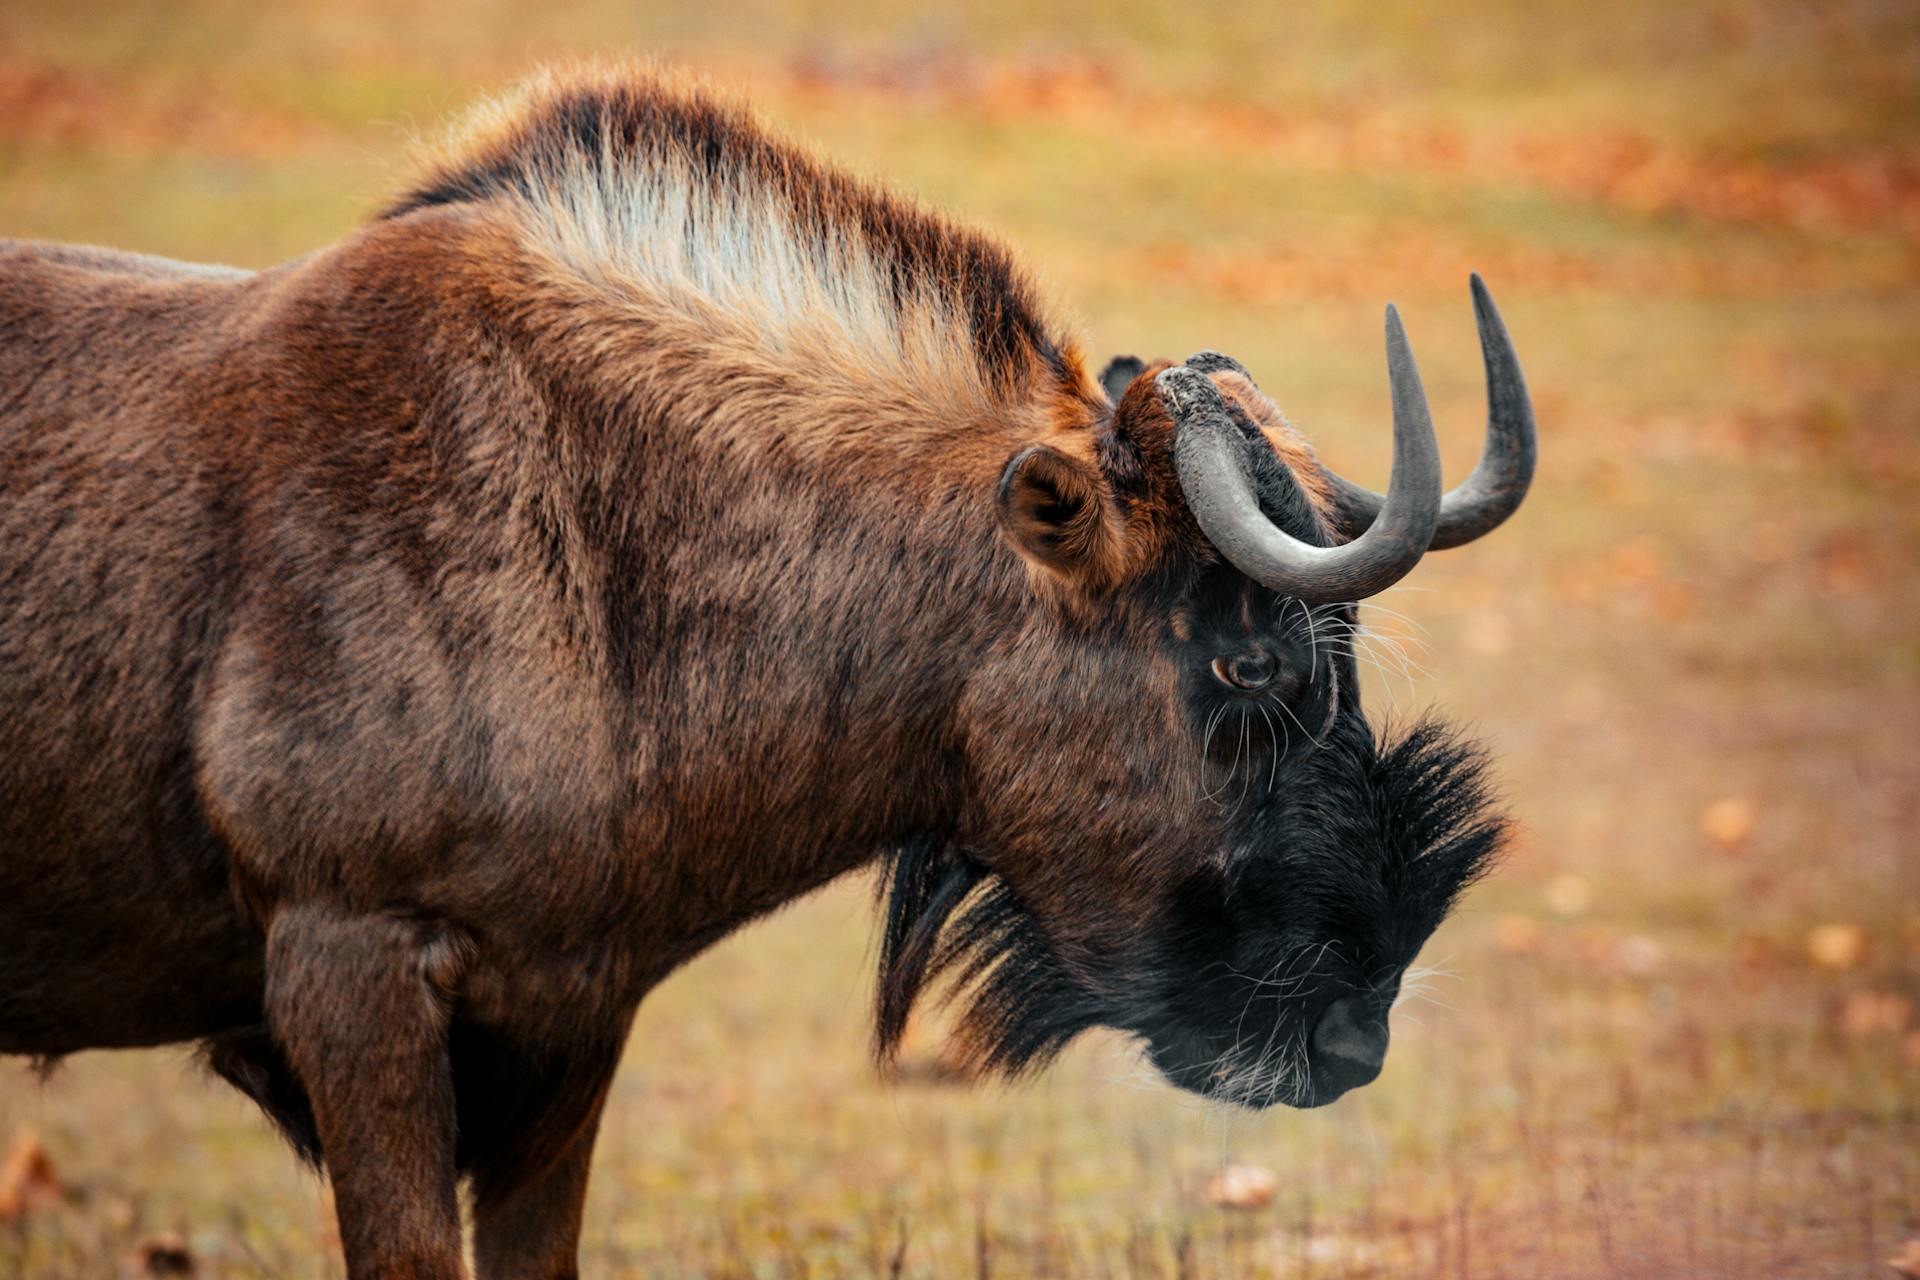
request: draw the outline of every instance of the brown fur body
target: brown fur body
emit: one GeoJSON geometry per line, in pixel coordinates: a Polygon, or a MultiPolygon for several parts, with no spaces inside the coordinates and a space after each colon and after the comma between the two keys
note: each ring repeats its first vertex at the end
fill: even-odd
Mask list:
{"type": "MultiPolygon", "coordinates": [[[[711,941],[915,832],[954,825],[955,763],[939,746],[965,671],[1027,591],[1020,560],[994,541],[991,489],[1015,436],[926,465],[881,421],[837,421],[812,388],[709,335],[617,315],[527,250],[509,214],[452,205],[383,220],[335,248],[257,276],[43,244],[0,248],[0,699],[9,731],[0,762],[0,1051],[42,1054],[210,1037],[216,1067],[286,1089],[265,963],[285,934],[369,931],[434,1022],[457,1024],[445,1081],[462,1095],[460,1162],[509,1199],[590,1122],[636,1003],[651,985],[711,941]],[[769,384],[731,394],[710,384],[721,363],[769,384]]],[[[313,967],[315,1040],[347,1040],[383,997],[343,979],[359,967],[289,944],[289,968],[313,967]]],[[[371,1059],[347,1095],[436,1087],[380,1078],[371,1059]]],[[[347,1225],[350,1258],[384,1256],[347,1225]]],[[[283,1122],[306,1124],[297,1088],[283,1122]]]]}
{"type": "MultiPolygon", "coordinates": [[[[258,275],[40,244],[0,244],[0,1053],[40,1054],[200,1039],[214,1068],[255,1097],[334,1180],[351,1274],[461,1275],[456,1178],[471,1176],[482,1275],[570,1275],[593,1130],[635,1006],[675,966],[746,921],[891,850],[965,850],[963,886],[990,870],[1042,927],[1048,982],[1087,976],[1205,896],[1246,816],[1189,803],[1186,770],[1201,742],[1181,652],[1213,653],[1210,605],[1165,607],[1213,572],[1230,645],[1262,635],[1276,603],[1218,568],[1181,504],[1169,461],[1171,423],[1143,377],[1116,410],[1037,316],[1027,287],[999,248],[762,137],[733,113],[642,80],[545,90],[532,112],[339,245],[258,275]],[[647,228],[636,189],[681,223],[733,208],[710,239],[744,259],[675,259],[678,229],[622,267],[647,228]]],[[[1249,381],[1219,380],[1317,499],[1310,456],[1249,381]]],[[[1243,736],[1249,772],[1285,779],[1288,747],[1243,736]]],[[[1296,512],[1299,537],[1329,537],[1311,505],[1296,512]]],[[[1326,705],[1360,723],[1350,681],[1326,705]]],[[[928,961],[921,953],[895,994],[909,1002],[928,961]]]]}

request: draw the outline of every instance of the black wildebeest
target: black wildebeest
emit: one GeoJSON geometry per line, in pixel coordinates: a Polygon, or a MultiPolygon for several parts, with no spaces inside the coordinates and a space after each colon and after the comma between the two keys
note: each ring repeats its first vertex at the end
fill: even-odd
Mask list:
{"type": "Polygon", "coordinates": [[[0,1052],[40,1055],[191,1040],[331,1175],[352,1275],[461,1275],[459,1180],[471,1179],[477,1265],[485,1276],[571,1275],[592,1138],[633,1010],[685,959],[759,914],[876,859],[888,876],[877,1041],[888,1052],[921,986],[942,972],[971,995],[959,1036],[979,1065],[1017,1072],[1096,1023],[1136,1032],[1174,1083],[1250,1106],[1321,1104],[1378,1072],[1398,976],[1500,840],[1474,750],[1432,723],[1382,738],[1361,715],[1353,654],[1354,603],[1400,579],[1428,549],[1474,539],[1518,506],[1534,465],[1531,415],[1512,347],[1476,280],[1491,405],[1488,453],[1467,483],[1443,496],[1433,432],[1403,331],[1387,317],[1395,454],[1384,499],[1328,472],[1238,364],[1218,354],[1089,374],[1000,246],[772,139],[735,110],[641,73],[541,81],[412,191],[338,245],[258,275],[38,243],[0,249],[0,1052]]]}

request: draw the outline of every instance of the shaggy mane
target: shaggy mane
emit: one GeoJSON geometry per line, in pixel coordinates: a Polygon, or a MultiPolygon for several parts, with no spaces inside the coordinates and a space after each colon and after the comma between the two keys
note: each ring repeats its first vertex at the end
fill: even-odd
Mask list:
{"type": "Polygon", "coordinates": [[[823,162],[806,150],[771,134],[740,108],[649,68],[544,74],[476,112],[450,155],[380,216],[390,219],[437,206],[489,203],[513,205],[538,241],[586,279],[740,313],[749,327],[777,344],[796,331],[828,330],[868,360],[877,354],[916,363],[966,362],[992,390],[1023,384],[1036,365],[1069,385],[1082,376],[1043,318],[1034,288],[1004,246],[898,195],[823,162]]]}

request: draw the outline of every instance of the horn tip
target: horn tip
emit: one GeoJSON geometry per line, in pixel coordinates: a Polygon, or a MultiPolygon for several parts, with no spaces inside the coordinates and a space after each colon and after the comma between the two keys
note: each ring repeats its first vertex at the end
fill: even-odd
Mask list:
{"type": "Polygon", "coordinates": [[[1385,310],[1385,335],[1390,358],[1394,360],[1411,360],[1410,342],[1396,304],[1388,303],[1385,310]]]}
{"type": "Polygon", "coordinates": [[[1470,288],[1475,311],[1480,316],[1497,320],[1499,314],[1489,289],[1478,272],[1473,272],[1470,277],[1470,288]]]}

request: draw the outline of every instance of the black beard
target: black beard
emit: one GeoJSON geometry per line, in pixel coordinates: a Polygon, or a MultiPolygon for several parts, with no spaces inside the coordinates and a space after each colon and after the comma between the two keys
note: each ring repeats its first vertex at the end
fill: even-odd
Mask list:
{"type": "Polygon", "coordinates": [[[1108,1020],[1101,1002],[1068,971],[1029,912],[1006,883],[971,858],[939,841],[914,842],[886,856],[879,890],[887,899],[876,1000],[875,1054],[884,1064],[893,1061],[915,1000],[931,982],[945,982],[948,1000],[965,1002],[956,1037],[963,1065],[974,1071],[1014,1077],[1042,1068],[1082,1031],[1108,1020]]]}
{"type": "Polygon", "coordinates": [[[1374,731],[1356,717],[1333,734],[1309,762],[1309,775],[1288,806],[1289,859],[1302,859],[1322,867],[1349,869],[1345,877],[1357,900],[1366,902],[1374,918],[1391,924],[1397,948],[1409,961],[1466,889],[1494,869],[1509,826],[1498,805],[1484,748],[1443,722],[1425,718],[1403,731],[1374,731]]]}

